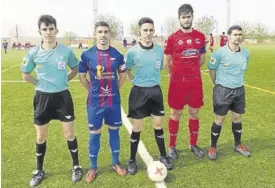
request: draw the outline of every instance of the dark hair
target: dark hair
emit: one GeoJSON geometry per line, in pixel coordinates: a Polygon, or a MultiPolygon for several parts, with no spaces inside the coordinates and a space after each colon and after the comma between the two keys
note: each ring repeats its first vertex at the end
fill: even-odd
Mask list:
{"type": "Polygon", "coordinates": [[[212,36],[212,33],[208,34],[211,36],[212,36]]]}
{"type": "Polygon", "coordinates": [[[226,32],[222,32],[223,36],[225,33],[226,32]]]}
{"type": "Polygon", "coordinates": [[[149,23],[154,25],[154,21],[150,18],[148,17],[144,17],[140,19],[138,23],[139,27],[142,27],[140,26],[146,23],[149,23]]]}
{"type": "Polygon", "coordinates": [[[110,29],[110,28],[108,23],[104,21],[98,21],[100,22],[96,22],[94,28],[94,30],[98,29],[96,28],[102,26],[108,27],[109,31],[110,29]]]}
{"type": "Polygon", "coordinates": [[[189,4],[183,4],[179,7],[178,12],[178,16],[179,18],[182,13],[188,14],[190,11],[193,16],[194,11],[192,6],[189,4]]]}
{"type": "Polygon", "coordinates": [[[41,15],[39,18],[38,23],[38,27],[40,30],[41,24],[41,23],[45,23],[46,26],[49,26],[50,24],[54,24],[55,28],[57,28],[57,25],[56,20],[53,16],[49,15],[41,15]]]}
{"type": "Polygon", "coordinates": [[[232,31],[235,30],[242,31],[242,30],[241,26],[237,25],[234,25],[230,27],[229,28],[227,32],[228,35],[231,35],[232,31]]]}

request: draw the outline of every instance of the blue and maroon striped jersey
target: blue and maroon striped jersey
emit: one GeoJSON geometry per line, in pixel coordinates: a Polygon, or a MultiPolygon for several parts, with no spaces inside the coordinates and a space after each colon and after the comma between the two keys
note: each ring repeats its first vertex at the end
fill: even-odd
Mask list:
{"type": "Polygon", "coordinates": [[[100,50],[95,46],[83,52],[81,56],[81,60],[79,64],[79,73],[86,73],[88,72],[90,80],[90,85],[89,92],[87,100],[87,104],[91,106],[98,107],[107,107],[111,105],[120,103],[120,96],[118,86],[118,73],[123,72],[127,69],[126,68],[123,55],[119,51],[112,47],[107,50],[100,50]]]}

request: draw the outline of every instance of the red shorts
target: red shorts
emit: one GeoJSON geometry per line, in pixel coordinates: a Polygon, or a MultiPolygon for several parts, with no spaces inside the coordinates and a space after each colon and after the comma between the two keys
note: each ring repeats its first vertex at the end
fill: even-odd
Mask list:
{"type": "Polygon", "coordinates": [[[168,103],[171,109],[180,110],[184,108],[185,105],[188,105],[193,108],[199,108],[203,106],[204,104],[203,99],[203,95],[202,80],[200,79],[185,81],[177,79],[172,79],[174,78],[170,77],[170,83],[168,93],[168,103]]]}

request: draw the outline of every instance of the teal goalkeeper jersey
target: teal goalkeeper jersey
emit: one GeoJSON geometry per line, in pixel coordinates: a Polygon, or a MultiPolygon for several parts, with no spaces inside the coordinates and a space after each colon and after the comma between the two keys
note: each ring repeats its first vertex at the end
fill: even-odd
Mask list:
{"type": "Polygon", "coordinates": [[[230,88],[236,88],[240,87],[244,85],[244,73],[247,69],[248,64],[249,56],[248,52],[245,49],[241,48],[240,51],[236,52],[232,51],[228,46],[229,45],[225,45],[225,46],[218,49],[212,56],[209,63],[208,64],[208,69],[216,70],[216,77],[215,84],[219,84],[225,87],[230,88]]]}
{"type": "Polygon", "coordinates": [[[35,69],[36,75],[37,83],[35,87],[35,90],[44,92],[49,93],[54,93],[63,91],[68,88],[68,74],[66,68],[68,65],[71,69],[78,66],[78,61],[71,49],[59,43],[54,49],[47,50],[43,49],[40,45],[32,48],[24,58],[22,64],[20,68],[22,72],[26,73],[30,73],[35,69]]]}
{"type": "Polygon", "coordinates": [[[154,47],[151,49],[144,49],[138,44],[129,49],[125,57],[126,59],[126,66],[128,70],[130,70],[134,69],[134,76],[132,81],[133,85],[135,85],[141,87],[152,87],[158,85],[160,85],[160,71],[163,67],[163,50],[161,46],[155,43],[154,42],[154,47]]]}

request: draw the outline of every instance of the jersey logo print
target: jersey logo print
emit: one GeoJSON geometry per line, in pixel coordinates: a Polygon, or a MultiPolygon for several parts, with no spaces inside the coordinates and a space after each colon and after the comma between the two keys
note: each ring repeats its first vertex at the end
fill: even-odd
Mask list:
{"type": "Polygon", "coordinates": [[[72,116],[69,115],[64,117],[68,118],[66,119],[71,119],[72,116]]]}
{"type": "Polygon", "coordinates": [[[195,43],[200,44],[201,44],[201,40],[198,38],[196,38],[195,41],[195,43]]]}
{"type": "Polygon", "coordinates": [[[182,55],[185,57],[189,57],[187,58],[193,57],[197,57],[199,55],[199,51],[196,49],[188,49],[190,50],[186,50],[182,52],[182,55]]]}
{"type": "Polygon", "coordinates": [[[98,65],[96,66],[97,72],[97,76],[100,77],[101,77],[102,73],[103,71],[104,73],[104,67],[100,65],[98,65]]]}
{"type": "Polygon", "coordinates": [[[102,89],[104,93],[109,93],[109,90],[107,85],[105,88],[103,87],[100,88],[102,89]]]}
{"type": "Polygon", "coordinates": [[[112,89],[107,86],[104,88],[105,87],[100,87],[100,89],[104,92],[98,96],[101,96],[105,97],[108,96],[115,96],[115,93],[112,93],[112,89]]]}

